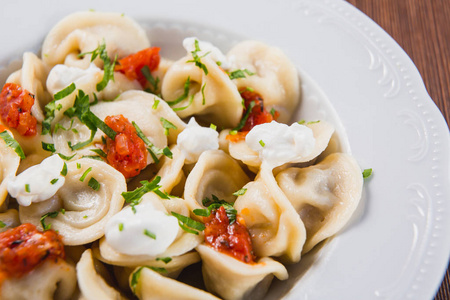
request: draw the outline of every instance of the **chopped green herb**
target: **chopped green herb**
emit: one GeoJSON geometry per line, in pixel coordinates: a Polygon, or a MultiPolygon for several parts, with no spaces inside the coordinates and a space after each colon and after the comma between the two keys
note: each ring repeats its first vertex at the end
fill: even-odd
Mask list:
{"type": "Polygon", "coordinates": [[[30,193],[30,185],[29,184],[25,184],[25,191],[28,193],[30,193]]]}
{"type": "Polygon", "coordinates": [[[57,109],[56,100],[52,100],[52,101],[45,105],[44,109],[45,113],[45,117],[42,123],[42,130],[41,134],[43,135],[47,134],[51,132],[51,124],[54,119],[55,115],[55,110],[57,109]]]}
{"type": "Polygon", "coordinates": [[[239,132],[236,130],[232,130],[228,133],[231,135],[235,135],[239,132]]]}
{"type": "Polygon", "coordinates": [[[173,155],[169,148],[167,147],[161,150],[152,143],[150,141],[144,134],[137,124],[133,121],[132,120],[132,125],[133,125],[139,138],[141,138],[148,147],[147,149],[156,164],[158,164],[159,160],[158,155],[162,154],[172,159],[173,155]]]}
{"type": "Polygon", "coordinates": [[[138,268],[132,273],[130,282],[130,286],[133,292],[134,293],[135,293],[137,285],[138,285],[140,276],[142,271],[142,269],[147,268],[160,273],[167,273],[167,271],[165,268],[161,268],[149,266],[142,266],[138,268]]]}
{"type": "Polygon", "coordinates": [[[177,129],[177,127],[176,126],[166,119],[162,117],[161,116],[160,120],[162,123],[164,129],[164,133],[167,137],[169,134],[169,129],[177,129]]]}
{"type": "Polygon", "coordinates": [[[178,223],[181,228],[186,232],[198,235],[200,233],[197,231],[202,231],[205,229],[205,225],[202,223],[196,221],[186,216],[184,216],[172,211],[171,214],[178,219],[178,223]]]}
{"type": "Polygon", "coordinates": [[[58,182],[59,179],[57,178],[53,179],[52,179],[50,183],[53,185],[58,182]]]}
{"type": "Polygon", "coordinates": [[[96,160],[104,162],[104,160],[99,156],[93,156],[85,155],[81,157],[83,158],[87,158],[96,160]]]}
{"type": "Polygon", "coordinates": [[[372,174],[372,168],[368,169],[365,169],[362,173],[364,179],[369,178],[372,174]]]}
{"type": "Polygon", "coordinates": [[[100,183],[93,177],[92,176],[88,182],[88,186],[92,188],[93,190],[98,191],[100,188],[100,183]]]}
{"type": "Polygon", "coordinates": [[[156,258],[156,261],[162,261],[166,264],[167,264],[172,261],[172,258],[170,257],[164,257],[162,258],[156,258]]]}
{"type": "Polygon", "coordinates": [[[206,66],[201,62],[201,58],[202,58],[209,54],[211,52],[208,52],[201,56],[198,56],[198,52],[202,51],[201,50],[199,47],[199,43],[198,40],[195,40],[194,44],[195,46],[195,50],[191,52],[193,59],[191,60],[186,61],[189,62],[194,62],[195,65],[204,71],[205,75],[208,75],[208,70],[206,66]]]}
{"type": "Polygon", "coordinates": [[[4,228],[8,225],[7,224],[0,220],[0,228],[4,228]]]}
{"type": "Polygon", "coordinates": [[[143,233],[145,233],[143,234],[153,239],[156,239],[156,235],[148,230],[146,229],[145,228],[143,233]]]}
{"type": "Polygon", "coordinates": [[[124,224],[123,223],[119,223],[118,226],[120,232],[123,231],[124,227],[124,224]]]}
{"type": "Polygon", "coordinates": [[[13,149],[18,155],[21,159],[25,159],[25,155],[19,143],[18,143],[6,130],[0,133],[0,138],[2,138],[6,145],[7,146],[13,149]]]}
{"type": "Polygon", "coordinates": [[[223,206],[225,210],[230,223],[231,224],[233,224],[236,220],[236,216],[237,212],[236,209],[234,209],[233,205],[229,203],[224,200],[220,200],[217,196],[213,195],[211,200],[207,196],[204,200],[203,198],[202,204],[208,208],[204,209],[196,209],[192,212],[198,216],[202,216],[207,217],[210,215],[212,211],[217,209],[223,206]]]}
{"type": "Polygon", "coordinates": [[[210,126],[211,129],[216,130],[217,128],[217,126],[216,125],[211,123],[210,126]]]}
{"type": "Polygon", "coordinates": [[[107,156],[107,155],[103,150],[99,149],[92,149],[89,151],[91,151],[97,154],[102,157],[106,158],[107,156]]]}
{"type": "MultiPolygon", "coordinates": [[[[239,123],[237,127],[233,128],[233,131],[237,131],[236,132],[242,129],[244,126],[252,110],[255,105],[255,101],[251,101],[249,105],[246,110],[246,112],[244,116],[239,123]]],[[[231,132],[230,133],[231,135],[231,132]]]]}
{"type": "Polygon", "coordinates": [[[263,147],[265,147],[265,144],[262,139],[261,141],[260,139],[259,144],[263,147]]]}
{"type": "Polygon", "coordinates": [[[68,171],[67,166],[68,165],[64,162],[63,168],[60,174],[63,176],[66,176],[68,171]]]}
{"type": "Polygon", "coordinates": [[[141,72],[149,83],[150,83],[152,93],[156,93],[156,92],[158,88],[158,84],[160,80],[157,76],[156,78],[153,77],[149,68],[146,64],[141,70],[141,72]]]}
{"type": "Polygon", "coordinates": [[[233,71],[229,73],[229,77],[232,81],[234,79],[245,78],[247,73],[248,77],[256,74],[252,72],[247,69],[240,69],[233,71]]]}
{"type": "Polygon", "coordinates": [[[92,167],[90,167],[86,170],[85,171],[80,178],[79,181],[83,182],[88,174],[88,173],[92,171],[92,167]]]}
{"type": "Polygon", "coordinates": [[[78,170],[79,169],[81,168],[81,164],[79,163],[76,164],[78,170]]]}
{"type": "Polygon", "coordinates": [[[173,111],[180,111],[185,109],[189,107],[192,103],[194,99],[194,95],[191,95],[189,98],[188,104],[186,106],[173,108],[172,107],[173,111]]]}
{"type": "Polygon", "coordinates": [[[156,99],[154,99],[154,102],[152,106],[153,107],[151,108],[156,110],[159,104],[160,100],[156,99]]]}
{"type": "Polygon", "coordinates": [[[273,107],[270,111],[270,113],[272,116],[273,118],[275,115],[276,111],[273,107]]]}
{"type": "Polygon", "coordinates": [[[70,156],[66,156],[60,153],[57,153],[58,155],[59,156],[64,160],[68,161],[72,159],[76,154],[73,154],[73,155],[69,157],[70,156]]]}
{"type": "Polygon", "coordinates": [[[71,83],[71,84],[62,90],[54,94],[54,100],[59,100],[64,98],[71,94],[71,93],[75,91],[76,87],[75,83],[71,83]]]}
{"type": "Polygon", "coordinates": [[[43,142],[41,142],[42,148],[43,150],[48,151],[54,153],[56,150],[54,144],[47,143],[43,142]]]}
{"type": "Polygon", "coordinates": [[[134,212],[135,212],[135,206],[139,204],[143,195],[149,192],[151,192],[157,190],[162,186],[157,185],[160,182],[161,178],[160,176],[156,176],[155,179],[150,182],[148,181],[141,181],[139,182],[143,185],[141,187],[137,188],[133,191],[127,192],[123,192],[122,195],[126,202],[131,204],[129,205],[131,205],[134,212]]]}
{"type": "Polygon", "coordinates": [[[44,214],[40,219],[40,222],[44,231],[49,230],[51,228],[51,224],[45,224],[45,220],[47,217],[56,218],[58,216],[59,212],[58,211],[55,211],[44,214]]]}
{"type": "Polygon", "coordinates": [[[247,190],[247,188],[243,188],[233,193],[232,195],[236,196],[240,196],[245,194],[247,190]]]}
{"type": "Polygon", "coordinates": [[[246,90],[252,92],[254,92],[254,89],[250,87],[246,87],[246,90]]]}
{"type": "Polygon", "coordinates": [[[202,99],[202,105],[205,105],[206,104],[205,93],[204,95],[204,90],[206,86],[206,82],[202,87],[201,89],[202,99]]]}
{"type": "Polygon", "coordinates": [[[59,211],[64,215],[65,213],[65,209],[63,208],[59,211]]]}
{"type": "Polygon", "coordinates": [[[186,99],[189,95],[190,81],[190,75],[185,82],[184,85],[184,93],[179,97],[176,100],[172,101],[166,101],[169,106],[172,106],[177,104],[181,102],[186,99]]]}
{"type": "Polygon", "coordinates": [[[86,215],[84,215],[83,218],[86,219],[89,217],[86,215]]]}

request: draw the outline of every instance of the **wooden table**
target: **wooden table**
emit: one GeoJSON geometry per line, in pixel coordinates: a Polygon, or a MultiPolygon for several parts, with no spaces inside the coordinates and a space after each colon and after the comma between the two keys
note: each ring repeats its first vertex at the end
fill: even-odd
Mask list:
{"type": "MultiPolygon", "coordinates": [[[[396,40],[411,58],[421,74],[429,94],[441,111],[449,125],[450,123],[450,24],[448,19],[450,15],[450,0],[347,0],[371,18],[396,40]]],[[[434,300],[450,300],[450,264],[444,279],[434,300]]]]}

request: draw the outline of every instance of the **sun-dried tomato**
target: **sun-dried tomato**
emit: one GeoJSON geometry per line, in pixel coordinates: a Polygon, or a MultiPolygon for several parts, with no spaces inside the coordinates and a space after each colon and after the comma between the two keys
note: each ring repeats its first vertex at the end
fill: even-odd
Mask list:
{"type": "Polygon", "coordinates": [[[114,140],[106,136],[106,144],[105,151],[107,155],[107,159],[108,163],[123,174],[127,178],[133,177],[139,174],[141,170],[147,166],[147,151],[143,140],[138,136],[135,127],[122,115],[118,115],[114,116],[107,116],[104,122],[117,133],[114,140]]]}
{"type": "Polygon", "coordinates": [[[6,83],[3,88],[0,94],[0,116],[3,124],[11,128],[15,128],[21,136],[32,136],[36,134],[37,119],[31,114],[31,109],[34,103],[35,99],[34,95],[21,87],[20,85],[12,83],[6,83]]]}
{"type": "Polygon", "coordinates": [[[122,73],[128,78],[132,80],[138,80],[142,87],[145,87],[147,81],[144,75],[141,71],[144,66],[148,66],[149,70],[152,71],[156,70],[158,66],[160,61],[160,57],[159,53],[160,49],[159,47],[150,47],[128,56],[119,60],[114,70],[122,73]]]}
{"type": "Polygon", "coordinates": [[[264,107],[264,101],[262,97],[259,93],[245,89],[240,92],[241,96],[244,100],[244,104],[246,108],[243,113],[243,116],[245,116],[249,107],[251,102],[253,101],[255,105],[254,106],[249,114],[247,119],[244,125],[235,135],[228,134],[226,138],[232,142],[237,142],[245,139],[245,137],[251,129],[257,125],[268,123],[278,118],[279,114],[276,110],[273,114],[267,111],[264,107]]]}
{"type": "Polygon", "coordinates": [[[242,219],[238,217],[235,222],[231,224],[223,206],[219,207],[221,208],[212,211],[210,216],[205,218],[205,229],[204,231],[206,244],[218,251],[230,255],[239,260],[246,263],[253,263],[255,258],[253,254],[253,250],[250,235],[242,219]]]}
{"type": "Polygon", "coordinates": [[[33,224],[26,223],[14,228],[10,229],[4,232],[0,233],[0,279],[13,278],[21,277],[32,270],[44,261],[54,259],[64,259],[65,255],[64,247],[61,236],[53,230],[49,230],[42,232],[37,229],[33,224]]]}

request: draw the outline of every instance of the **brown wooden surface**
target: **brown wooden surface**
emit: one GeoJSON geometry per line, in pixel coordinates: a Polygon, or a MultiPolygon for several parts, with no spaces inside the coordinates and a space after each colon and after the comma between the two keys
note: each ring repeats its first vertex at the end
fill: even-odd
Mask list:
{"type": "MultiPolygon", "coordinates": [[[[392,36],[411,58],[421,74],[429,94],[441,111],[449,125],[450,117],[450,0],[346,0],[367,15],[385,30],[388,34],[392,36]]],[[[449,264],[445,277],[434,300],[450,300],[450,291],[449,264]]]]}

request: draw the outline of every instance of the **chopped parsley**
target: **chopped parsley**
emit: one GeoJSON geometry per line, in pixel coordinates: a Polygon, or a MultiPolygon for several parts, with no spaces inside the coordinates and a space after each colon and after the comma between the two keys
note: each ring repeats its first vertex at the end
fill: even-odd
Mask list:
{"type": "Polygon", "coordinates": [[[166,101],[169,106],[172,106],[177,104],[181,102],[186,99],[189,95],[190,85],[190,75],[185,82],[184,85],[184,91],[182,95],[175,100],[171,101],[166,101]]]}
{"type": "Polygon", "coordinates": [[[162,125],[164,129],[164,133],[167,137],[169,134],[169,129],[177,129],[177,127],[169,121],[166,119],[162,117],[161,116],[160,120],[162,123],[162,125]]]}
{"type": "Polygon", "coordinates": [[[158,190],[159,192],[160,185],[158,185],[161,179],[161,177],[160,176],[156,176],[156,178],[150,182],[148,181],[141,181],[139,182],[143,185],[140,187],[135,189],[135,190],[128,192],[123,192],[122,195],[126,202],[130,204],[134,213],[136,213],[136,211],[135,206],[139,204],[143,195],[149,192],[154,192],[158,190]]]}
{"type": "Polygon", "coordinates": [[[154,99],[154,102],[152,106],[153,107],[151,108],[156,110],[159,104],[160,100],[156,99],[154,99]]]}
{"type": "Polygon", "coordinates": [[[53,95],[54,100],[59,100],[64,98],[71,94],[71,93],[75,91],[76,87],[75,83],[71,83],[71,84],[62,90],[53,95]]]}
{"type": "Polygon", "coordinates": [[[45,224],[45,220],[47,217],[56,218],[58,216],[59,212],[60,211],[55,211],[44,214],[40,219],[40,222],[44,231],[49,230],[51,228],[51,224],[45,224]]]}
{"type": "Polygon", "coordinates": [[[25,159],[25,155],[23,151],[23,150],[18,142],[5,130],[6,131],[1,132],[0,134],[0,138],[2,138],[6,145],[7,146],[13,149],[18,155],[21,159],[25,159]]]}
{"type": "Polygon", "coordinates": [[[270,110],[270,114],[273,116],[271,117],[275,117],[276,110],[273,108],[270,110]]]}
{"type": "Polygon", "coordinates": [[[197,54],[202,50],[199,48],[199,44],[198,40],[195,40],[194,44],[195,48],[195,50],[191,52],[193,59],[191,60],[186,61],[189,62],[194,62],[195,65],[204,71],[205,75],[208,75],[208,70],[206,66],[201,62],[201,58],[202,58],[209,54],[210,52],[205,53],[204,55],[200,56],[197,54]]]}
{"type": "Polygon", "coordinates": [[[29,184],[25,184],[25,191],[28,193],[30,193],[30,185],[29,184]]]}
{"type": "Polygon", "coordinates": [[[147,146],[147,151],[149,152],[153,159],[156,164],[158,165],[159,161],[158,155],[162,154],[170,158],[171,159],[173,158],[173,154],[168,147],[163,148],[165,149],[160,149],[157,147],[152,143],[150,141],[144,134],[137,124],[133,121],[132,120],[132,125],[133,125],[139,138],[141,138],[148,147],[147,146]]]}
{"type": "Polygon", "coordinates": [[[206,82],[202,87],[201,89],[202,99],[202,105],[205,105],[206,104],[205,93],[204,95],[204,90],[206,86],[206,82]]]}
{"type": "Polygon", "coordinates": [[[229,77],[232,81],[234,79],[245,78],[247,73],[248,76],[251,76],[257,74],[250,71],[247,69],[239,69],[234,71],[233,71],[229,73],[229,77]]]}
{"type": "Polygon", "coordinates": [[[172,261],[172,258],[170,257],[164,257],[162,258],[156,258],[156,261],[162,261],[166,264],[167,264],[172,261]]]}
{"type": "Polygon", "coordinates": [[[49,143],[41,142],[42,148],[43,150],[48,151],[53,153],[57,151],[56,150],[54,144],[49,143]]]}
{"type": "Polygon", "coordinates": [[[363,179],[365,179],[369,178],[372,174],[372,168],[368,168],[370,169],[365,169],[362,173],[363,179]]]}
{"type": "Polygon", "coordinates": [[[151,92],[155,94],[158,88],[158,84],[160,80],[158,77],[153,77],[149,68],[146,64],[141,70],[141,72],[149,83],[151,87],[150,93],[151,92]]]}
{"type": "Polygon", "coordinates": [[[71,156],[66,156],[60,153],[57,153],[58,157],[59,155],[63,160],[68,161],[72,159],[76,154],[74,154],[71,156]]]}
{"type": "Polygon", "coordinates": [[[178,219],[178,223],[181,228],[186,232],[198,235],[199,231],[203,231],[205,229],[205,225],[202,223],[196,221],[186,216],[177,213],[172,211],[171,214],[178,219]]]}
{"type": "Polygon", "coordinates": [[[7,224],[0,220],[0,228],[4,228],[8,225],[7,224]]]}
{"type": "Polygon", "coordinates": [[[232,195],[236,196],[240,196],[245,194],[247,190],[247,188],[243,188],[233,193],[232,195]]]}
{"type": "Polygon", "coordinates": [[[186,106],[173,108],[172,107],[173,111],[180,111],[185,109],[189,107],[192,103],[194,99],[194,95],[191,95],[189,98],[188,104],[186,106]]]}
{"type": "Polygon", "coordinates": [[[192,212],[196,215],[206,217],[210,216],[211,212],[223,206],[225,210],[230,223],[231,224],[233,224],[236,220],[236,216],[237,212],[236,209],[234,209],[233,205],[229,203],[224,200],[220,200],[217,196],[213,195],[211,200],[207,196],[204,200],[203,198],[202,204],[208,208],[204,209],[196,209],[192,212]]]}
{"type": "Polygon", "coordinates": [[[118,226],[120,232],[123,231],[124,227],[124,224],[123,223],[119,223],[118,226]]]}
{"type": "Polygon", "coordinates": [[[107,156],[107,154],[101,149],[91,149],[90,151],[94,152],[95,153],[104,158],[108,157],[107,156]]]}
{"type": "Polygon", "coordinates": [[[53,179],[49,182],[53,185],[57,183],[59,179],[57,178],[53,179]]]}
{"type": "MultiPolygon", "coordinates": [[[[255,105],[255,101],[251,101],[249,105],[246,110],[246,112],[244,116],[239,123],[232,131],[234,131],[236,132],[242,129],[244,126],[252,110],[255,105]]],[[[230,134],[232,134],[231,131],[230,134]]]]}

